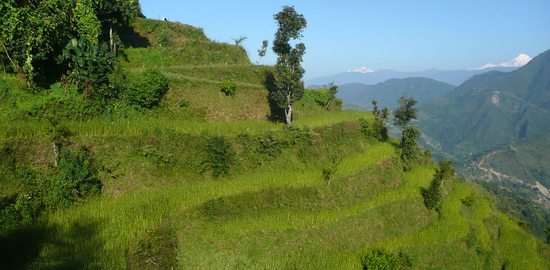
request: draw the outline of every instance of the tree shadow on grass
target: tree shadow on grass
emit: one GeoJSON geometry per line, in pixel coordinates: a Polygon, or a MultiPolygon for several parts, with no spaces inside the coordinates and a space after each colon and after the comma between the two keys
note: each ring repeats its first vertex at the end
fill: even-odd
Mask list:
{"type": "Polygon", "coordinates": [[[277,122],[283,122],[285,121],[284,110],[279,107],[272,97],[274,92],[276,91],[276,88],[274,75],[273,71],[267,70],[265,72],[265,77],[264,86],[268,89],[269,93],[268,101],[269,103],[270,111],[270,115],[267,116],[270,121],[277,122]]]}
{"type": "Polygon", "coordinates": [[[23,269],[27,268],[38,269],[73,269],[92,268],[98,258],[97,253],[103,246],[103,242],[98,240],[97,233],[100,222],[77,222],[65,228],[60,228],[47,225],[35,225],[20,228],[10,233],[4,234],[0,236],[0,269],[23,269]]]}

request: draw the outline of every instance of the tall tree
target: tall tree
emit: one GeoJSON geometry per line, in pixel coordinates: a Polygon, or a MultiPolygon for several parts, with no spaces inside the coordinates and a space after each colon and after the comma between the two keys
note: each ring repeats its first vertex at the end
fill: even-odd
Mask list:
{"type": "Polygon", "coordinates": [[[278,30],[275,35],[273,50],[278,57],[275,69],[275,79],[276,91],[271,93],[271,98],[275,101],[278,106],[284,110],[286,122],[289,126],[292,121],[292,107],[295,101],[301,99],[304,93],[304,87],[303,76],[305,71],[301,65],[303,55],[305,54],[305,45],[302,43],[296,43],[293,47],[289,42],[301,39],[303,31],[307,25],[307,21],[302,14],[297,13],[293,6],[284,6],[281,12],[273,15],[278,25],[278,30]]]}
{"type": "Polygon", "coordinates": [[[417,109],[413,107],[417,104],[417,102],[414,98],[405,96],[401,96],[399,100],[399,108],[395,110],[394,115],[394,123],[404,128],[411,120],[416,119],[416,115],[417,109]]]}

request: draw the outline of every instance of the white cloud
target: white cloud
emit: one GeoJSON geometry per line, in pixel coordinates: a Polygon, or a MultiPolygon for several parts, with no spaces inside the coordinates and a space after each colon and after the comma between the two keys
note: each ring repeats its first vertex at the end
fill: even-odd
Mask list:
{"type": "Polygon", "coordinates": [[[509,61],[498,64],[494,64],[490,63],[475,69],[479,70],[484,69],[498,67],[521,67],[525,65],[530,62],[532,58],[526,54],[521,53],[517,56],[509,61]]]}
{"type": "Polygon", "coordinates": [[[352,72],[365,73],[370,73],[374,72],[374,70],[366,67],[365,66],[361,66],[361,67],[356,68],[352,70],[348,70],[348,72],[352,72]]]}

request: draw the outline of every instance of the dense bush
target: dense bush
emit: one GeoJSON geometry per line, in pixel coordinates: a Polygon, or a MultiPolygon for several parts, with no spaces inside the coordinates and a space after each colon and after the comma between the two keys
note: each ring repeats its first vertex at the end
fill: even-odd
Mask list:
{"type": "Polygon", "coordinates": [[[219,84],[220,89],[225,95],[229,96],[233,96],[237,91],[237,87],[234,81],[229,79],[223,79],[219,84]]]}
{"type": "Polygon", "coordinates": [[[320,106],[328,110],[333,110],[337,111],[342,109],[343,104],[342,99],[336,97],[336,93],[338,92],[337,86],[332,85],[327,89],[306,89],[304,94],[310,97],[320,106]]]}
{"type": "Polygon", "coordinates": [[[443,161],[439,163],[439,167],[437,168],[433,179],[430,184],[429,188],[422,188],[421,191],[424,201],[425,206],[429,209],[434,209],[439,212],[441,208],[442,192],[442,185],[444,181],[454,174],[454,170],[451,161],[443,161]]]}
{"type": "Polygon", "coordinates": [[[60,161],[57,170],[57,174],[51,177],[47,186],[49,191],[45,195],[45,204],[48,209],[55,209],[59,207],[67,207],[79,199],[101,194],[102,184],[98,176],[99,166],[91,156],[87,148],[81,148],[78,150],[73,150],[66,148],[62,148],[60,161]]]}
{"type": "Polygon", "coordinates": [[[114,69],[117,59],[115,55],[110,52],[108,45],[104,43],[98,44],[84,38],[79,39],[72,39],[59,58],[59,62],[65,65],[68,71],[67,76],[68,81],[78,87],[79,91],[91,96],[94,90],[103,88],[109,81],[109,75],[114,69]]]}
{"type": "Polygon", "coordinates": [[[387,141],[388,137],[388,129],[380,118],[376,118],[371,122],[370,122],[365,119],[361,119],[360,121],[361,127],[361,132],[367,136],[374,138],[381,141],[387,141]]]}
{"type": "Polygon", "coordinates": [[[368,254],[362,258],[362,270],[369,270],[373,269],[378,270],[393,270],[404,269],[412,267],[411,258],[410,260],[409,256],[402,252],[400,252],[396,255],[387,252],[383,250],[378,249],[374,249],[368,254]]]}
{"type": "Polygon", "coordinates": [[[138,106],[144,108],[152,108],[158,105],[162,99],[169,89],[168,79],[160,72],[156,70],[145,70],[139,77],[129,88],[127,92],[127,98],[130,103],[138,106]]]}
{"type": "Polygon", "coordinates": [[[207,146],[207,160],[206,162],[208,166],[212,171],[212,175],[217,178],[222,177],[228,175],[231,167],[235,161],[236,155],[234,151],[230,142],[225,138],[221,136],[217,136],[210,139],[207,146]]]}

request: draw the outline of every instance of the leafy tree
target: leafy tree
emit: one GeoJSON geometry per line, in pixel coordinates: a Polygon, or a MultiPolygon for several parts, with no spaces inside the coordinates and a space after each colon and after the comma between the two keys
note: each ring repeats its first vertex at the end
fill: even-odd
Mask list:
{"type": "Polygon", "coordinates": [[[404,167],[406,171],[411,169],[414,161],[416,160],[419,150],[419,146],[417,141],[420,135],[420,131],[416,127],[412,126],[408,126],[403,129],[401,141],[399,146],[400,152],[400,158],[403,163],[404,167]]]}
{"type": "Polygon", "coordinates": [[[305,71],[301,65],[303,55],[305,54],[305,44],[298,43],[291,47],[290,40],[297,40],[301,38],[303,29],[308,25],[303,15],[296,12],[293,6],[284,6],[282,11],[273,16],[278,25],[278,30],[276,33],[273,46],[273,50],[278,57],[275,69],[275,80],[276,90],[271,93],[271,97],[279,107],[285,111],[286,124],[290,125],[292,121],[292,107],[295,101],[301,99],[304,93],[304,84],[302,79],[305,71]]]}
{"type": "Polygon", "coordinates": [[[443,182],[454,174],[454,170],[451,161],[441,161],[438,168],[437,168],[433,179],[430,184],[429,188],[422,188],[421,192],[424,199],[425,206],[429,209],[434,209],[439,212],[441,208],[442,192],[442,188],[443,182]]]}
{"type": "Polygon", "coordinates": [[[117,53],[116,34],[116,28],[128,23],[132,18],[142,15],[139,1],[135,0],[83,0],[86,1],[90,1],[97,17],[101,23],[102,31],[101,40],[105,41],[109,41],[110,50],[115,54],[117,53]]]}
{"type": "Polygon", "coordinates": [[[264,57],[265,57],[269,43],[268,40],[263,40],[262,42],[262,46],[258,51],[259,58],[258,63],[260,59],[264,57]]]}
{"type": "Polygon", "coordinates": [[[413,107],[418,103],[415,99],[411,97],[401,96],[399,100],[399,108],[395,110],[394,115],[394,123],[404,128],[411,120],[416,119],[416,115],[417,109],[413,107]]]}

